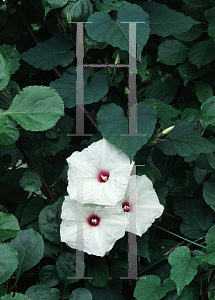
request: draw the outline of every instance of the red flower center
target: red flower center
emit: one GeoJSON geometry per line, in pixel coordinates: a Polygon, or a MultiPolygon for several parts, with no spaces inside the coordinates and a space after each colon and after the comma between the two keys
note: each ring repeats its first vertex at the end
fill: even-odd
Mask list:
{"type": "Polygon", "coordinates": [[[122,203],[122,207],[124,212],[129,212],[129,202],[127,200],[122,203]]]}
{"type": "Polygon", "coordinates": [[[99,172],[97,176],[97,178],[99,182],[103,182],[103,183],[107,182],[110,175],[108,171],[103,170],[99,171],[99,172]]]}
{"type": "Polygon", "coordinates": [[[92,214],[92,215],[88,217],[87,221],[90,226],[98,226],[100,222],[100,217],[98,215],[92,214]]]}

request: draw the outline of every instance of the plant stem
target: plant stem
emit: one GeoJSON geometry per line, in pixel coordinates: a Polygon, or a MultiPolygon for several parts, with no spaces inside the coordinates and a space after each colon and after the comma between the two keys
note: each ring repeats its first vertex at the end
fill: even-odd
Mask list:
{"type": "Polygon", "coordinates": [[[47,191],[49,195],[51,200],[52,200],[53,204],[55,203],[55,200],[49,188],[49,187],[35,167],[25,152],[19,144],[17,141],[16,144],[17,147],[20,151],[26,160],[27,162],[30,166],[39,176],[42,183],[47,191]]]}
{"type": "Polygon", "coordinates": [[[189,242],[190,243],[195,245],[199,247],[205,248],[206,250],[206,246],[201,245],[185,238],[180,236],[165,229],[160,227],[160,226],[154,224],[152,225],[158,228],[171,234],[179,238],[189,242]]]}

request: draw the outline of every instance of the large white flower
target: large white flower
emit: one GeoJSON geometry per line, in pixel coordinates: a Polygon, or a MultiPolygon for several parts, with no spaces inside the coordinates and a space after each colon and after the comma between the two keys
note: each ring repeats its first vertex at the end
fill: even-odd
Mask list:
{"type": "Polygon", "coordinates": [[[66,196],[62,206],[62,215],[61,213],[62,222],[60,226],[60,231],[61,241],[65,243],[72,248],[92,254],[98,256],[104,256],[106,252],[112,249],[113,246],[116,241],[124,236],[125,232],[128,222],[127,216],[121,208],[109,207],[99,207],[95,205],[88,205],[88,210],[84,205],[83,210],[79,208],[83,205],[73,200],[69,198],[71,197],[66,196]],[[82,249],[78,246],[77,237],[78,224],[77,220],[77,208],[83,215],[83,237],[84,241],[82,249]]]}
{"type": "Polygon", "coordinates": [[[97,142],[92,143],[91,145],[80,152],[75,151],[67,160],[69,165],[68,176],[68,192],[71,199],[75,199],[80,202],[102,205],[110,205],[115,206],[118,201],[122,199],[127,188],[130,175],[134,162],[130,163],[129,157],[122,151],[105,139],[102,139],[97,142]],[[80,196],[80,185],[83,192],[80,196]],[[77,187],[79,182],[79,188],[77,187]]]}
{"type": "Polygon", "coordinates": [[[164,208],[159,202],[159,200],[151,182],[145,175],[141,176],[135,175],[130,177],[129,184],[125,195],[121,201],[116,206],[121,206],[124,212],[127,216],[130,224],[127,226],[126,230],[140,236],[147,231],[154,221],[162,215],[164,208]]]}

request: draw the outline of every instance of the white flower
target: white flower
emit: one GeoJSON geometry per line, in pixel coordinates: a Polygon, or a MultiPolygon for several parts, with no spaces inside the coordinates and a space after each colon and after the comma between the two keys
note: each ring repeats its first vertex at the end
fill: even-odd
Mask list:
{"type": "Polygon", "coordinates": [[[80,202],[102,205],[110,205],[115,206],[118,201],[122,199],[127,188],[130,175],[134,162],[130,163],[129,157],[121,150],[114,145],[110,143],[105,138],[92,144],[80,152],[75,151],[67,160],[69,165],[68,176],[68,193],[71,199],[75,199],[80,202]],[[84,194],[80,196],[80,191],[77,186],[78,182],[84,194]]]}
{"type": "Polygon", "coordinates": [[[153,222],[162,215],[164,208],[159,202],[159,200],[155,191],[152,183],[145,175],[141,176],[136,175],[130,177],[129,184],[131,187],[130,196],[129,193],[129,185],[124,197],[117,205],[122,207],[124,212],[127,216],[130,224],[127,226],[126,231],[129,231],[139,236],[146,232],[153,222]],[[135,214],[136,216],[136,222],[135,219],[135,214]]]}
{"type": "Polygon", "coordinates": [[[93,205],[87,205],[89,209],[83,208],[83,240],[84,238],[83,248],[79,248],[77,245],[77,230],[78,226],[77,221],[77,209],[81,212],[80,207],[83,205],[73,200],[69,198],[71,197],[66,196],[62,206],[62,215],[61,213],[62,222],[60,226],[60,231],[61,241],[65,243],[72,248],[92,254],[98,256],[104,256],[107,251],[111,250],[113,246],[116,241],[124,236],[125,232],[128,222],[127,215],[124,214],[121,208],[107,207],[100,207],[93,205]]]}

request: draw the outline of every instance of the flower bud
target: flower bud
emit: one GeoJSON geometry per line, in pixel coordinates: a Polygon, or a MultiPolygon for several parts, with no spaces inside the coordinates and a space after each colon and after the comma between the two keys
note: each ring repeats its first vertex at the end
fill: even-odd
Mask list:
{"type": "Polygon", "coordinates": [[[125,95],[128,94],[130,94],[129,90],[126,86],[125,88],[125,95]]]}
{"type": "Polygon", "coordinates": [[[120,57],[118,52],[114,65],[115,64],[116,65],[120,63],[120,57]]]}
{"type": "Polygon", "coordinates": [[[162,130],[162,135],[167,135],[172,131],[175,126],[172,126],[168,128],[163,131],[162,130]]]}
{"type": "Polygon", "coordinates": [[[67,12],[67,22],[71,22],[72,20],[71,16],[69,12],[67,12]]]}

